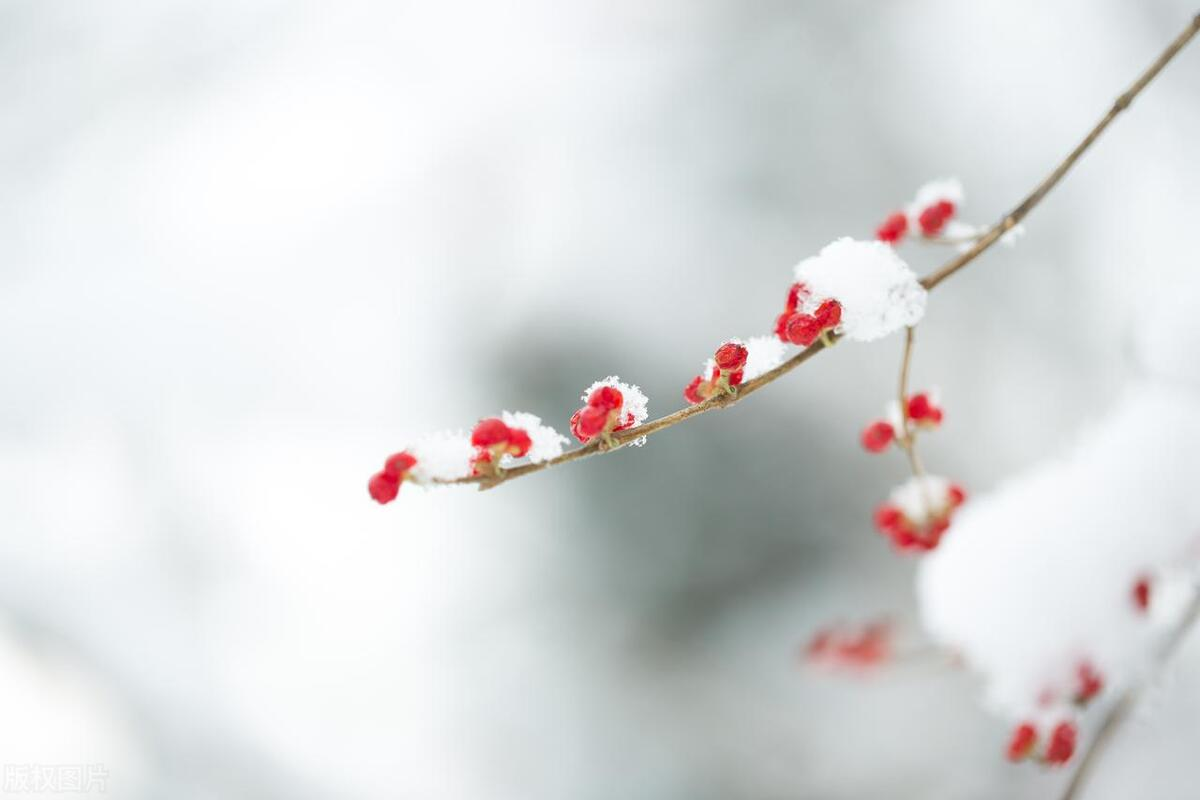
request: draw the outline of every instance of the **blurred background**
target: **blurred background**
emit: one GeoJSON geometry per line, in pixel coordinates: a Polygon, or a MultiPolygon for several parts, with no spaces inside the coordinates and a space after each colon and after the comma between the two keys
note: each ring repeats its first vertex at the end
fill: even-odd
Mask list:
{"type": "MultiPolygon", "coordinates": [[[[408,490],[386,509],[368,500],[365,481],[387,455],[423,431],[464,427],[503,408],[532,411],[563,429],[583,387],[613,372],[646,389],[653,417],[682,406],[681,389],[722,339],[768,332],[798,261],[839,235],[866,237],[926,179],[956,174],[968,189],[963,219],[990,223],[1042,178],[1196,11],[1186,1],[740,2],[733,0],[438,2],[248,0],[9,0],[0,6],[0,734],[0,764],[103,764],[109,796],[125,798],[287,798],[640,799],[1053,797],[1066,776],[1003,763],[1007,723],[981,710],[975,680],[935,659],[914,660],[865,680],[814,673],[797,664],[795,648],[826,622],[890,616],[906,646],[921,647],[910,560],[895,556],[870,527],[870,509],[905,475],[903,459],[866,457],[856,435],[892,395],[901,341],[844,345],[744,403],[655,436],[646,447],[523,479],[493,492],[408,490]]],[[[1197,268],[1193,233],[1200,214],[1200,44],[1171,65],[1029,220],[1017,249],[997,248],[936,292],[917,339],[914,382],[942,387],[948,423],[923,446],[927,464],[978,492],[1062,449],[1136,371],[1129,347],[1142,292],[1169,291],[1173,274],[1197,268]]],[[[1092,797],[1131,797],[1145,773],[1177,774],[1182,798],[1199,729],[1200,684],[1183,676],[1112,751],[1092,797]]],[[[920,272],[947,253],[913,245],[901,251],[920,272]]]]}

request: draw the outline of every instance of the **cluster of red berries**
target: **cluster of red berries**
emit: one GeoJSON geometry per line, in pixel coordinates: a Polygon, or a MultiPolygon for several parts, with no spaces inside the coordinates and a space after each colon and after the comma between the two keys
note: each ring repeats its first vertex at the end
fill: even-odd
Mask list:
{"type": "Polygon", "coordinates": [[[385,504],[394,500],[398,495],[401,483],[407,478],[410,471],[417,464],[417,459],[407,452],[403,451],[389,457],[386,461],[383,469],[373,475],[369,480],[368,487],[370,496],[380,504],[385,504]]]}
{"type": "Polygon", "coordinates": [[[841,322],[842,306],[836,299],[826,299],[820,302],[810,314],[803,310],[804,305],[811,305],[811,293],[804,283],[795,283],[790,287],[783,312],[776,319],[775,334],[782,341],[805,347],[809,346],[826,332],[836,327],[841,322]]]}
{"type": "Polygon", "coordinates": [[[701,375],[697,375],[685,388],[683,393],[686,401],[693,405],[718,395],[735,393],[735,389],[743,382],[745,367],[749,353],[745,346],[735,341],[730,341],[721,345],[715,352],[710,376],[706,379],[701,375]]]}
{"type": "Polygon", "coordinates": [[[1017,762],[1033,757],[1043,763],[1053,765],[1061,765],[1070,760],[1076,748],[1077,728],[1072,721],[1060,721],[1052,729],[1040,753],[1036,753],[1039,743],[1039,733],[1037,728],[1032,722],[1022,722],[1014,728],[1008,744],[1006,756],[1010,761],[1017,762]]]}
{"type": "Polygon", "coordinates": [[[570,419],[570,430],[577,440],[585,444],[598,437],[603,439],[613,432],[623,430],[633,426],[635,422],[632,414],[623,414],[624,397],[621,391],[614,386],[602,385],[592,391],[588,396],[586,405],[575,412],[570,419]]]}
{"type": "MultiPolygon", "coordinates": [[[[911,516],[897,503],[889,502],[879,505],[874,514],[874,523],[880,533],[889,539],[899,552],[927,552],[936,548],[944,534],[949,529],[952,514],[966,499],[965,491],[958,484],[949,483],[940,497],[921,498],[920,502],[926,511],[922,516],[911,516]]],[[[932,494],[934,490],[926,484],[925,488],[932,494]]]]}
{"type": "Polygon", "coordinates": [[[476,476],[486,476],[499,475],[502,471],[499,463],[502,456],[507,455],[518,458],[527,454],[532,446],[532,439],[524,429],[509,426],[498,418],[486,418],[477,423],[471,434],[470,442],[475,449],[475,453],[471,460],[472,474],[476,476]]]}
{"type": "MultiPolygon", "coordinates": [[[[929,238],[935,237],[940,234],[956,212],[956,205],[949,200],[941,199],[928,205],[915,213],[916,227],[922,236],[929,238]]],[[[876,239],[896,245],[904,238],[910,227],[910,216],[904,212],[898,211],[889,215],[876,230],[876,239]]]]}
{"type": "Polygon", "coordinates": [[[872,667],[887,661],[892,654],[892,626],[884,620],[866,624],[860,629],[840,627],[830,627],[819,630],[804,648],[804,656],[807,661],[825,666],[838,667],[872,667]]]}
{"type": "MultiPolygon", "coordinates": [[[[929,392],[919,392],[908,397],[905,402],[906,408],[906,419],[911,427],[917,429],[933,430],[940,426],[943,419],[943,410],[934,401],[929,392]]],[[[880,453],[897,439],[896,423],[900,420],[891,421],[880,419],[870,423],[861,433],[860,441],[864,449],[873,453],[880,453]]]]}

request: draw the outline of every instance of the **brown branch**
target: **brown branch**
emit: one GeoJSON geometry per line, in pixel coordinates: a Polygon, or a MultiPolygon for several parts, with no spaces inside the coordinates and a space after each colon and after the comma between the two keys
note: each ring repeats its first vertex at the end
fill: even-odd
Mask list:
{"type": "Polygon", "coordinates": [[[1145,72],[1138,78],[1128,90],[1118,97],[1110,109],[1075,148],[1022,202],[965,252],[922,280],[924,287],[931,289],[968,264],[1021,221],[1061,180],[1121,112],[1128,108],[1134,99],[1200,30],[1200,13],[1196,13],[1187,28],[1176,37],[1145,72]]]}
{"type": "Polygon", "coordinates": [[[1200,588],[1198,588],[1183,616],[1159,651],[1155,671],[1144,683],[1129,688],[1110,709],[1080,760],[1075,772],[1062,795],[1060,800],[1073,800],[1080,796],[1083,788],[1103,753],[1111,742],[1121,725],[1133,712],[1146,686],[1151,684],[1175,655],[1200,616],[1200,588]]]}
{"type": "MultiPolygon", "coordinates": [[[[1011,211],[977,240],[973,246],[921,280],[923,287],[931,290],[973,261],[1028,215],[1061,180],[1111,123],[1145,88],[1195,35],[1200,28],[1199,12],[1184,30],[1114,103],[1112,107],[1060,164],[1026,197],[1011,211]]],[[[700,414],[731,405],[776,380],[831,346],[839,337],[829,336],[829,343],[817,342],[778,366],[740,387],[737,395],[723,395],[680,410],[637,427],[612,434],[613,446],[605,448],[595,442],[538,464],[525,464],[506,470],[502,476],[471,477],[446,483],[477,483],[485,489],[513,479],[611,450],[645,436],[650,436],[700,414]]]]}
{"type": "MultiPolygon", "coordinates": [[[[900,373],[898,401],[900,407],[901,431],[897,432],[897,442],[908,458],[914,476],[920,478],[924,476],[924,469],[916,450],[915,434],[910,427],[910,420],[908,410],[908,380],[914,343],[914,327],[906,328],[905,344],[900,373]]],[[[932,507],[926,497],[927,509],[932,507]]]]}

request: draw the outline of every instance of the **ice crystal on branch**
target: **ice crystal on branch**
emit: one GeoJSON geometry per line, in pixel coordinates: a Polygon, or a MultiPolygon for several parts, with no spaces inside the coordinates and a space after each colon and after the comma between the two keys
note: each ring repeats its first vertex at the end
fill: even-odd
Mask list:
{"type": "MultiPolygon", "coordinates": [[[[850,340],[869,342],[919,322],[924,313],[927,295],[914,273],[892,248],[881,242],[864,242],[842,237],[828,245],[817,255],[801,261],[794,270],[797,289],[795,311],[813,318],[800,326],[805,337],[812,333],[812,326],[817,325],[817,334],[829,327],[850,340]],[[836,313],[826,303],[834,299],[838,305],[836,313]]],[[[790,326],[794,324],[794,316],[784,326],[785,335],[794,342],[790,326]]]]}
{"type": "MultiPolygon", "coordinates": [[[[627,430],[643,423],[648,418],[647,397],[637,386],[621,382],[617,376],[610,376],[593,384],[580,396],[585,404],[570,419],[570,431],[579,441],[585,444],[597,438],[605,441],[612,432],[627,430]]],[[[630,443],[639,446],[646,440],[642,437],[630,443]]]]}

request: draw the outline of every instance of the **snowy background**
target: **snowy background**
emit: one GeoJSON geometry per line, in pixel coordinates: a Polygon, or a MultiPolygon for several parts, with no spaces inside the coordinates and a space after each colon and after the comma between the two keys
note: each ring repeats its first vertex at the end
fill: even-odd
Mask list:
{"type": "MultiPolygon", "coordinates": [[[[892,392],[901,341],[845,345],[745,403],[656,436],[647,447],[521,480],[492,493],[407,491],[386,509],[368,500],[364,481],[386,455],[422,431],[467,425],[502,408],[524,408],[563,426],[583,386],[614,371],[647,389],[652,417],[680,406],[680,391],[718,341],[769,330],[796,262],[841,234],[865,237],[926,178],[957,174],[967,187],[966,220],[989,222],[1020,198],[1076,141],[1196,10],[1182,1],[679,2],[377,2],[7,0],[0,8],[0,764],[105,764],[113,798],[451,798],[456,799],[1051,798],[1065,776],[1002,762],[1008,723],[982,709],[980,681],[932,659],[863,682],[797,669],[795,647],[824,622],[889,614],[914,646],[921,642],[911,559],[896,558],[870,527],[870,510],[904,474],[903,459],[864,456],[856,435],[892,392]]],[[[1200,216],[1200,45],[1192,45],[1034,214],[1016,250],[998,248],[935,293],[918,337],[914,382],[941,386],[948,422],[923,448],[926,461],[979,494],[1061,452],[1140,374],[1133,341],[1148,296],[1200,297],[1193,231],[1200,216]]],[[[1088,797],[1129,798],[1155,781],[1155,798],[1188,798],[1200,728],[1200,674],[1180,667],[1115,746],[1088,797]]],[[[908,249],[914,268],[927,270],[946,253],[908,249]]]]}

